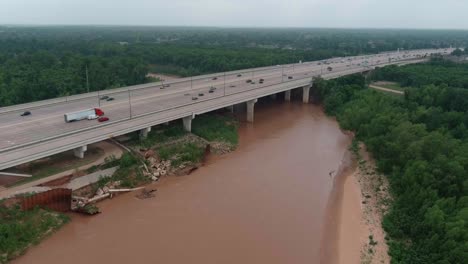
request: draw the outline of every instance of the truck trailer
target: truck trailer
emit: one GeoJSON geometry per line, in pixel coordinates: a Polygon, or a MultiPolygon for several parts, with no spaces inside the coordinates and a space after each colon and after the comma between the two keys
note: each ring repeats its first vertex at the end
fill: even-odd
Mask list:
{"type": "Polygon", "coordinates": [[[104,113],[101,109],[97,108],[90,108],[92,109],[88,109],[75,112],[69,113],[64,114],[64,119],[66,123],[70,122],[77,121],[85,119],[92,120],[104,115],[104,113]]]}

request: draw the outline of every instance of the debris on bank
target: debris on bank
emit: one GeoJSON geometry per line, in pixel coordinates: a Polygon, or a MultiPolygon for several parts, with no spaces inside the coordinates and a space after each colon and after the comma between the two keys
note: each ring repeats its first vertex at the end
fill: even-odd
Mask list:
{"type": "Polygon", "coordinates": [[[151,189],[147,190],[145,187],[140,193],[136,195],[137,198],[142,199],[146,199],[155,197],[155,192],[156,194],[157,189],[151,189]]]}

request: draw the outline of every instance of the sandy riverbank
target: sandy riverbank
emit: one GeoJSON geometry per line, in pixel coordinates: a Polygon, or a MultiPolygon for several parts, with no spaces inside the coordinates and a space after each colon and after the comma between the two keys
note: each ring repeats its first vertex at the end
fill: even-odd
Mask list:
{"type": "Polygon", "coordinates": [[[364,145],[361,145],[358,156],[353,159],[354,166],[350,166],[337,186],[338,192],[342,189],[342,193],[336,199],[335,215],[337,219],[335,223],[336,232],[335,236],[337,239],[335,244],[337,255],[331,258],[331,263],[347,264],[358,263],[367,263],[371,264],[384,263],[390,263],[390,258],[388,255],[388,247],[385,240],[385,233],[382,227],[382,218],[387,209],[386,205],[389,199],[388,192],[388,184],[385,177],[376,173],[374,162],[365,149],[364,145]]]}

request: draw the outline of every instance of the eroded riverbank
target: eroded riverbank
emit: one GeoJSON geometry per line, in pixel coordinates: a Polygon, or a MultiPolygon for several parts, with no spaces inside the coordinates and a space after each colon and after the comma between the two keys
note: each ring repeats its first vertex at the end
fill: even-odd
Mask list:
{"type": "Polygon", "coordinates": [[[325,212],[334,181],[334,173],[338,171],[352,138],[342,132],[335,121],[325,116],[319,107],[311,105],[280,103],[273,105],[256,106],[255,125],[242,123],[239,132],[239,148],[232,153],[221,157],[212,156],[205,166],[188,176],[166,178],[157,184],[158,191],[155,199],[137,200],[133,194],[126,194],[100,204],[103,213],[96,217],[74,216],[72,222],[13,263],[70,263],[96,262],[117,263],[226,263],[319,263],[325,212]]]}

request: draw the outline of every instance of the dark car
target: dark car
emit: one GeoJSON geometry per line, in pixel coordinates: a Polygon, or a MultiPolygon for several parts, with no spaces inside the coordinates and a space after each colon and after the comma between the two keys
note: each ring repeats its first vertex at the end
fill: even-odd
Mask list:
{"type": "Polygon", "coordinates": [[[237,87],[235,85],[231,85],[228,87],[232,88],[237,87]]]}
{"type": "Polygon", "coordinates": [[[22,113],[21,116],[27,116],[31,115],[31,112],[30,111],[26,111],[22,113]]]}
{"type": "Polygon", "coordinates": [[[260,82],[264,82],[264,79],[259,79],[260,82]]]}
{"type": "Polygon", "coordinates": [[[332,71],[334,69],[332,67],[328,67],[327,69],[328,71],[332,71]]]}
{"type": "Polygon", "coordinates": [[[109,118],[107,117],[100,117],[98,120],[98,122],[105,122],[109,120],[109,118]]]}
{"type": "Polygon", "coordinates": [[[100,100],[105,100],[109,98],[109,96],[102,96],[101,95],[100,100]]]}
{"type": "Polygon", "coordinates": [[[245,83],[249,83],[253,81],[249,79],[245,81],[247,82],[245,83]]]}
{"type": "Polygon", "coordinates": [[[198,100],[198,98],[196,97],[192,97],[192,100],[198,100]]]}
{"type": "Polygon", "coordinates": [[[237,77],[241,77],[242,75],[243,74],[238,74],[237,77]]]}
{"type": "Polygon", "coordinates": [[[204,96],[204,94],[203,93],[199,93],[198,96],[204,96]]]}
{"type": "Polygon", "coordinates": [[[288,79],[293,79],[293,76],[288,76],[288,79]]]}
{"type": "Polygon", "coordinates": [[[110,97],[105,100],[107,101],[113,101],[115,99],[112,97],[110,97]]]}
{"type": "Polygon", "coordinates": [[[215,77],[213,78],[211,79],[213,80],[217,80],[219,78],[215,77]]]}

